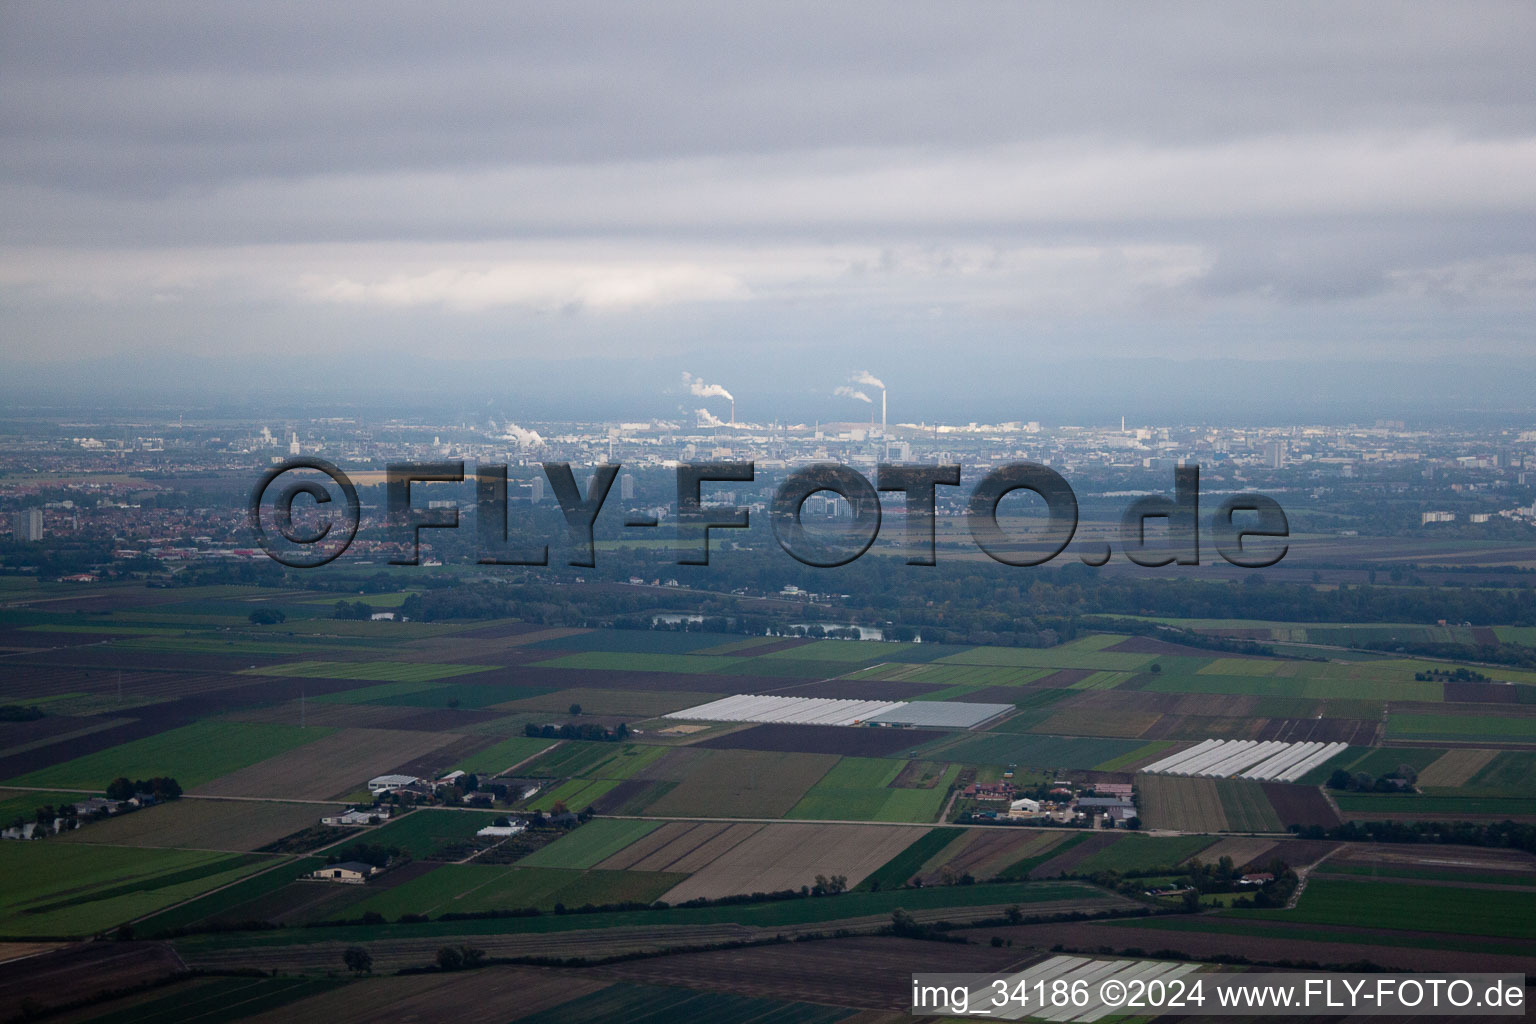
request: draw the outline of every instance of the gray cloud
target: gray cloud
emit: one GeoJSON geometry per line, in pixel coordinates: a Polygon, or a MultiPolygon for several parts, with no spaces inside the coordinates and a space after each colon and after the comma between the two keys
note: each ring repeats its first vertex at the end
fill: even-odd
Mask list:
{"type": "Polygon", "coordinates": [[[13,362],[115,353],[305,347],[320,333],[334,346],[406,348],[426,337],[452,356],[562,352],[694,353],[723,337],[824,354],[828,365],[858,365],[874,354],[922,353],[935,338],[972,359],[1049,350],[1055,338],[1104,353],[1133,351],[1152,336],[1188,358],[1221,354],[1236,336],[1252,354],[1528,352],[1536,294],[1536,8],[1521,3],[1299,5],[1234,9],[1230,5],[850,4],[195,5],[151,3],[0,6],[0,355],[13,362]]]}

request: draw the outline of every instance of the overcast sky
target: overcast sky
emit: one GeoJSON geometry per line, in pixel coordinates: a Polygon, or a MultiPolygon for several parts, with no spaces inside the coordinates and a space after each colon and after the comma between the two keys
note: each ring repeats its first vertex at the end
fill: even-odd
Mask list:
{"type": "Polygon", "coordinates": [[[1263,387],[1267,366],[1393,366],[1430,388],[1444,363],[1500,365],[1499,381],[1536,384],[1536,8],[1527,3],[1253,5],[576,3],[546,4],[0,4],[0,364],[13,381],[58,382],[84,369],[123,382],[169,372],[227,382],[259,365],[346,369],[350,387],[417,382],[525,388],[517,373],[555,375],[559,398],[658,415],[699,404],[677,383],[685,369],[735,390],[744,415],[859,415],[855,400],[832,395],[856,370],[871,370],[910,398],[907,417],[990,418],[1021,394],[1040,404],[1064,390],[1090,410],[1094,365],[1109,379],[1151,357],[1218,387],[1263,387]]]}

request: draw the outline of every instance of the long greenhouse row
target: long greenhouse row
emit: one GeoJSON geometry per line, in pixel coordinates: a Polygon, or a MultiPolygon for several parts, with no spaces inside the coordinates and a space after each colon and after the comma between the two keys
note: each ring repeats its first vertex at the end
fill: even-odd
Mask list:
{"type": "Polygon", "coordinates": [[[876,715],[903,707],[905,702],[738,694],[701,705],[670,713],[666,718],[730,722],[791,723],[829,725],[856,725],[867,721],[876,715]]]}
{"type": "Polygon", "coordinates": [[[1346,743],[1259,741],[1205,740],[1198,744],[1141,768],[1143,772],[1210,777],[1233,777],[1258,780],[1292,782],[1347,749],[1346,743]]]}

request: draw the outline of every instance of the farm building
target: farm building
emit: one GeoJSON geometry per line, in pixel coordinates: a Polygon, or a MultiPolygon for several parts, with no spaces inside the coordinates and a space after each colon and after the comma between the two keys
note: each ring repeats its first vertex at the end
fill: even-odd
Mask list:
{"type": "Polygon", "coordinates": [[[350,809],[341,814],[322,818],[320,823],[330,826],[361,826],[378,823],[388,819],[391,813],[388,808],[372,808],[370,809],[350,809]]]}
{"type": "Polygon", "coordinates": [[[490,825],[480,829],[475,834],[480,837],[509,837],[517,834],[525,830],[526,826],[518,821],[505,826],[490,825]]]}
{"type": "Polygon", "coordinates": [[[1008,800],[1013,791],[1011,786],[1005,783],[973,783],[965,788],[962,793],[963,797],[980,801],[1004,801],[1008,800]]]}
{"type": "Polygon", "coordinates": [[[328,865],[311,873],[308,877],[316,880],[346,884],[364,884],[376,869],[371,865],[361,862],[349,861],[328,865]]]}
{"type": "Polygon", "coordinates": [[[370,791],[375,794],[385,793],[418,785],[421,780],[413,776],[392,774],[379,776],[369,780],[367,784],[370,791]]]}

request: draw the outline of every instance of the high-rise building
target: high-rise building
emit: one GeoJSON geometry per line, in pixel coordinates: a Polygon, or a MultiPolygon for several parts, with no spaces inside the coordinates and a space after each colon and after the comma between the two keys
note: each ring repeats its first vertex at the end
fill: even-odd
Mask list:
{"type": "Polygon", "coordinates": [[[1281,469],[1287,464],[1288,447],[1285,441],[1274,441],[1265,446],[1265,460],[1269,469],[1281,469]]]}
{"type": "Polygon", "coordinates": [[[536,475],[532,478],[531,487],[531,503],[536,504],[543,502],[545,492],[545,483],[542,476],[536,475]]]}
{"type": "Polygon", "coordinates": [[[41,509],[27,509],[16,513],[13,522],[13,540],[19,542],[35,542],[43,539],[43,517],[41,509]]]}
{"type": "Polygon", "coordinates": [[[634,499],[634,480],[633,475],[627,473],[620,476],[621,499],[626,501],[634,499]]]}

